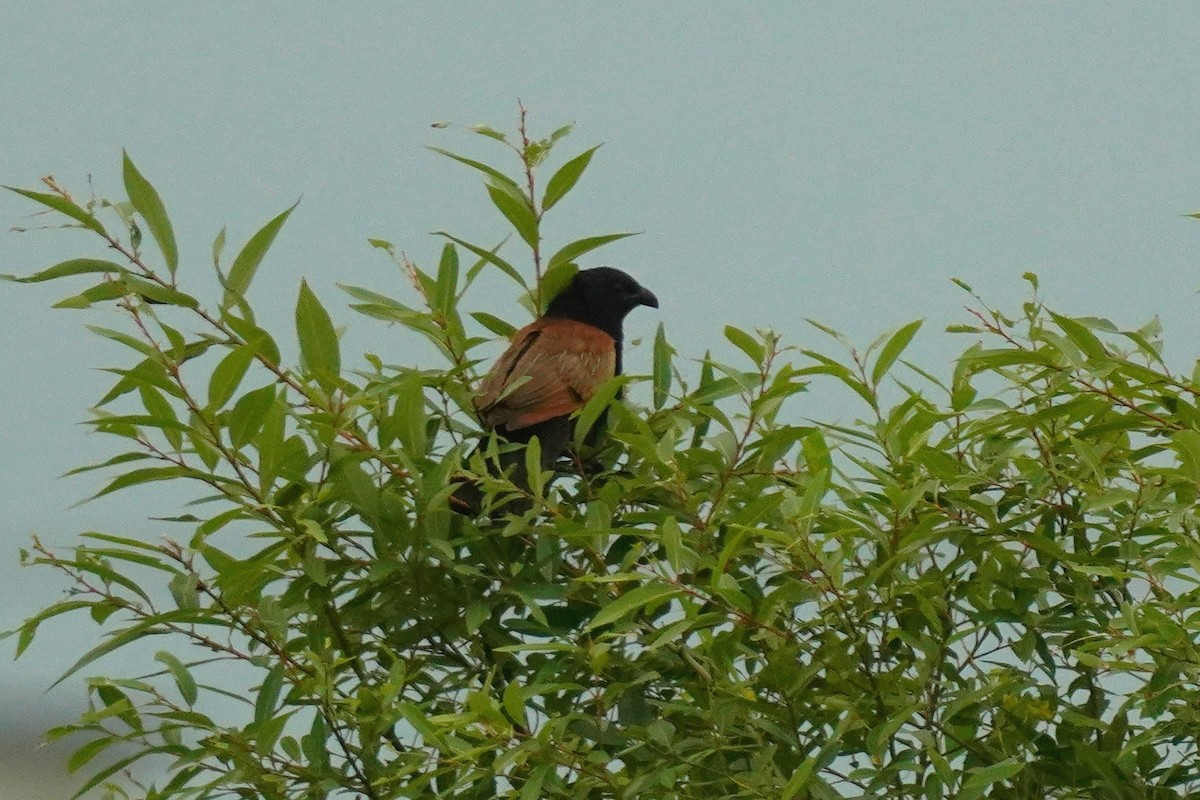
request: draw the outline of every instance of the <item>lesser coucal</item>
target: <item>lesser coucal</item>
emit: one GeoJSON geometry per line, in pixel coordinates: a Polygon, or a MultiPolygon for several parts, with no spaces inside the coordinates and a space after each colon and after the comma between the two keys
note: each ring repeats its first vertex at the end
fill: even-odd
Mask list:
{"type": "MultiPolygon", "coordinates": [[[[605,381],[622,372],[622,321],[633,308],[642,305],[658,308],[657,297],[625,272],[608,266],[578,271],[566,288],[554,297],[543,316],[518,331],[507,348],[483,379],[474,403],[483,426],[507,442],[528,443],[534,436],[539,440],[541,469],[550,469],[566,449],[573,435],[571,415],[585,405],[605,381]]],[[[500,454],[499,467],[517,486],[528,487],[523,448],[500,454]]],[[[457,489],[450,506],[461,512],[478,513],[482,495],[477,485],[467,483],[457,489]]]]}

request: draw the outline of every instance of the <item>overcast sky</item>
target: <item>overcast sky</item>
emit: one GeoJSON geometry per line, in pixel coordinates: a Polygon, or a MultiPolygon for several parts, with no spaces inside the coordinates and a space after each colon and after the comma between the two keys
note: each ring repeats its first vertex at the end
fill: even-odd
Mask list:
{"type": "MultiPolygon", "coordinates": [[[[286,340],[299,281],[306,277],[347,330],[347,346],[403,362],[411,339],[344,310],[339,280],[403,295],[406,285],[367,238],[387,238],[419,262],[432,263],[439,244],[428,232],[446,228],[478,241],[495,242],[502,229],[474,175],[423,148],[436,145],[503,160],[503,150],[460,129],[433,129],[434,121],[512,129],[520,97],[541,134],[573,120],[578,128],[561,146],[569,154],[604,141],[583,183],[547,220],[554,242],[624,229],[644,232],[585,262],[621,265],[658,294],[662,308],[630,317],[629,336],[646,336],[660,319],[683,356],[721,346],[723,324],[774,328],[793,344],[821,344],[803,317],[820,318],[861,341],[920,316],[929,320],[912,353],[941,375],[968,341],[940,332],[948,322],[963,321],[965,296],[948,279],[959,276],[995,304],[1014,308],[1025,295],[1022,272],[1036,271],[1051,306],[1136,327],[1157,314],[1166,326],[1168,360],[1187,367],[1200,350],[1196,326],[1200,222],[1182,215],[1200,209],[1200,7],[1194,3],[604,3],[346,3],[120,3],[0,2],[0,184],[32,187],[47,173],[85,195],[89,175],[99,195],[121,196],[120,153],[125,147],[164,197],[182,246],[181,280],[209,286],[209,242],[227,224],[231,247],[303,196],[250,294],[263,319],[286,340]]],[[[155,539],[169,532],[146,516],[170,512],[156,496],[129,494],[71,510],[99,478],[59,479],[62,472],[111,452],[78,423],[108,385],[99,368],[125,357],[91,339],[83,323],[114,324],[106,313],[50,311],[70,286],[0,284],[0,581],[5,593],[0,629],[11,628],[62,593],[51,572],[16,569],[16,552],[34,532],[60,547],[88,528],[155,539]]],[[[0,665],[4,714],[53,717],[83,701],[79,682],[44,697],[40,692],[98,633],[82,622],[48,629],[25,659],[0,665]]],[[[26,273],[76,255],[103,253],[79,231],[6,232],[41,224],[28,201],[0,194],[0,273],[26,273]]],[[[514,297],[500,295],[491,309],[515,319],[514,297]]],[[[645,346],[627,356],[633,371],[649,361],[645,346]]]]}

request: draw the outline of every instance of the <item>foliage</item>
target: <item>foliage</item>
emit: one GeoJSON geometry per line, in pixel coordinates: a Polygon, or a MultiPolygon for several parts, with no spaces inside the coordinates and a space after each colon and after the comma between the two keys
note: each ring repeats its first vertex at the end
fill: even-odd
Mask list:
{"type": "MultiPolygon", "coordinates": [[[[680,360],[661,326],[653,345],[646,407],[613,402],[601,451],[534,484],[533,508],[522,517],[469,520],[447,510],[454,476],[475,473],[497,497],[517,488],[483,475],[470,399],[486,341],[522,323],[464,309],[484,270],[507,274],[539,309],[582,257],[623,234],[586,237],[544,254],[543,216],[573,190],[596,148],[563,162],[539,190],[542,170],[569,128],[531,140],[522,118],[516,137],[477,127],[519,156],[518,177],[458,153],[438,151],[482,174],[490,202],[516,233],[514,247],[474,243],[448,233],[435,270],[422,269],[385,241],[372,242],[396,259],[407,299],[346,285],[354,309],[433,343],[441,365],[393,364],[368,353],[365,368],[347,368],[330,313],[303,282],[294,308],[300,365],[285,364],[275,335],[257,324],[247,291],[291,209],[272,220],[224,267],[222,232],[212,251],[222,290],[212,301],[189,294],[177,280],[190,274],[158,192],[125,157],[126,202],[79,202],[50,179],[46,191],[16,190],[93,233],[119,260],[83,256],[18,280],[40,281],[86,275],[97,281],[58,306],[116,306],[126,329],[92,328],[131,351],[90,423],[126,447],[99,467],[113,476],[98,496],[166,481],[196,485],[197,502],[169,522],[189,533],[151,542],[95,531],[61,554],[36,541],[25,562],[54,568],[72,580],[73,592],[14,631],[19,655],[49,618],[86,611],[105,634],[59,681],[140,642],[158,649],[141,677],[89,677],[90,706],[77,722],[49,735],[87,734],[70,763],[114,796],[156,798],[656,797],[1175,798],[1200,792],[1200,617],[1197,606],[1200,377],[1174,375],[1161,360],[1155,327],[1125,332],[1105,320],[1057,315],[1034,296],[1012,317],[976,299],[966,347],[946,382],[901,357],[921,324],[912,322],[860,352],[821,325],[828,347],[788,345],[776,333],[724,329],[737,363],[680,360]],[[804,391],[814,381],[841,387],[862,418],[841,424],[802,421],[804,391]],[[165,783],[109,783],[145,755],[170,759],[165,783]]],[[[582,414],[593,421],[616,394],[616,382],[582,414]]]]}

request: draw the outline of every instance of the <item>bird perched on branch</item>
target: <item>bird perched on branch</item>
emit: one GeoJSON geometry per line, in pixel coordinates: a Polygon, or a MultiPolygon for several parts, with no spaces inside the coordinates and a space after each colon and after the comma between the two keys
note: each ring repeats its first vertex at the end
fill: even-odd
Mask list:
{"type": "MultiPolygon", "coordinates": [[[[622,372],[622,321],[633,308],[642,305],[658,308],[657,297],[626,273],[611,266],[580,270],[565,289],[555,296],[542,316],[519,331],[480,384],[475,403],[482,425],[508,443],[527,443],[536,436],[539,442],[541,470],[550,469],[566,450],[573,434],[572,414],[583,407],[605,381],[622,372]]],[[[524,448],[501,453],[498,466],[518,486],[528,488],[524,448]]],[[[477,484],[467,482],[457,488],[451,499],[451,508],[462,513],[478,513],[483,495],[477,484]]]]}

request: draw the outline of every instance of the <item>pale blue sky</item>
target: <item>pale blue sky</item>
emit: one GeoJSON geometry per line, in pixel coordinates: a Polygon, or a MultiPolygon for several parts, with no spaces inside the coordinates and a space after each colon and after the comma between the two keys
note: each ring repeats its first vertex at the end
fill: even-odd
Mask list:
{"type": "MultiPolygon", "coordinates": [[[[518,96],[542,133],[573,119],[579,127],[563,146],[572,152],[605,141],[585,181],[549,220],[557,240],[620,230],[645,231],[587,262],[621,265],[658,293],[662,308],[630,318],[631,336],[649,334],[659,319],[685,356],[720,346],[722,325],[769,326],[806,347],[819,341],[801,318],[817,317],[863,340],[918,316],[930,319],[913,352],[940,373],[963,342],[939,331],[961,318],[965,297],[948,280],[960,276],[992,301],[1012,307],[1023,297],[1022,272],[1038,271],[1048,301],[1071,312],[1103,315],[1129,327],[1162,316],[1172,362],[1187,366],[1200,348],[1196,327],[1200,222],[1180,216],[1200,207],[1200,6],[1193,3],[880,4],[659,2],[584,4],[540,3],[311,3],[28,3],[0,0],[0,183],[30,187],[46,173],[82,191],[90,174],[100,194],[120,195],[120,151],[126,147],[168,204],[181,245],[183,278],[208,282],[208,242],[227,223],[232,247],[302,194],[303,200],[261,271],[251,296],[268,322],[286,336],[299,278],[306,276],[349,330],[347,345],[404,361],[404,335],[341,311],[336,280],[402,293],[405,287],[367,238],[386,238],[427,263],[439,245],[427,232],[446,228],[488,242],[502,229],[472,174],[422,149],[427,143],[500,157],[483,139],[429,127],[436,120],[511,128],[518,96]]],[[[93,479],[58,480],[63,471],[109,452],[77,424],[107,384],[97,367],[118,357],[81,329],[97,317],[48,309],[69,287],[0,285],[0,506],[5,520],[0,567],[6,598],[0,629],[12,627],[62,591],[48,572],[16,571],[15,552],[35,531],[59,545],[88,527],[152,537],[167,533],[145,516],[168,511],[133,494],[68,511],[97,485],[93,479]]],[[[0,696],[26,696],[6,713],[51,714],[82,699],[77,684],[46,699],[37,694],[97,633],[83,624],[50,629],[25,660],[0,667],[0,696]]],[[[1,235],[0,273],[27,272],[96,248],[84,235],[71,231],[1,235]]],[[[0,227],[35,224],[28,202],[0,194],[0,227]]]]}

